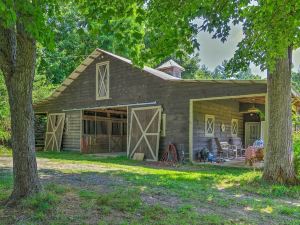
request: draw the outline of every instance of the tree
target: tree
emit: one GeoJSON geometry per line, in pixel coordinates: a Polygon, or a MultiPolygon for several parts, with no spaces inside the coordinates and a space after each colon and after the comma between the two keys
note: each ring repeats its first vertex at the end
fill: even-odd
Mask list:
{"type": "Polygon", "coordinates": [[[33,2],[23,1],[0,1],[0,68],[4,76],[9,98],[9,103],[11,111],[11,132],[13,155],[13,166],[14,188],[10,198],[10,204],[23,197],[39,192],[41,187],[38,176],[34,145],[34,117],[32,105],[32,86],[34,78],[36,54],[36,44],[37,40],[44,42],[49,41],[51,32],[45,24],[45,14],[51,14],[53,9],[54,4],[51,3],[31,1],[33,2]]]}
{"type": "MultiPolygon", "coordinates": [[[[180,36],[181,35],[192,42],[194,35],[201,31],[206,31],[214,33],[213,38],[220,38],[223,42],[227,38],[232,24],[242,23],[244,35],[242,41],[238,44],[238,48],[233,59],[229,62],[232,73],[239,69],[244,69],[249,68],[250,61],[268,71],[268,116],[270,123],[268,130],[269,141],[267,143],[264,172],[263,177],[266,181],[288,184],[293,184],[297,182],[296,173],[293,166],[291,112],[291,54],[292,48],[297,48],[300,43],[299,39],[300,7],[297,0],[289,1],[274,0],[272,1],[256,1],[248,0],[226,1],[188,1],[184,2],[179,1],[150,1],[149,6],[151,13],[148,14],[155,18],[149,23],[155,23],[157,28],[154,34],[158,34],[176,41],[181,41],[180,36]],[[205,20],[199,28],[190,22],[197,17],[201,17],[205,20]],[[172,32],[168,32],[168,28],[172,23],[172,32]],[[158,17],[159,12],[163,12],[162,18],[158,17]],[[172,34],[172,38],[168,36],[172,34]],[[156,11],[153,9],[160,9],[156,11]]],[[[156,43],[163,45],[159,40],[156,43]]]]}
{"type": "Polygon", "coordinates": [[[14,186],[13,191],[9,199],[9,203],[13,203],[24,197],[37,193],[41,190],[41,185],[38,176],[36,159],[35,155],[34,124],[34,115],[32,105],[32,90],[35,71],[37,42],[49,47],[53,46],[54,41],[53,30],[55,27],[55,21],[50,18],[57,18],[59,6],[63,4],[58,1],[47,0],[37,1],[6,1],[0,0],[0,69],[4,76],[9,98],[9,103],[11,111],[11,134],[13,154],[13,170],[14,186]]]}
{"type": "Polygon", "coordinates": [[[235,71],[233,74],[232,72],[228,70],[228,61],[226,60],[225,59],[222,63],[222,65],[218,65],[215,69],[212,74],[213,79],[230,79],[249,80],[255,80],[260,79],[262,78],[258,75],[256,75],[252,74],[252,72],[249,66],[245,68],[242,70],[235,71]]]}
{"type": "MultiPolygon", "coordinates": [[[[113,30],[104,34],[97,31],[93,33],[87,27],[88,25],[85,18],[79,9],[78,5],[73,2],[68,2],[65,4],[60,6],[60,10],[64,12],[62,15],[55,15],[50,18],[52,22],[55,43],[55,47],[51,49],[46,46],[38,45],[37,54],[39,63],[37,65],[37,74],[46,76],[47,80],[54,84],[60,84],[76,67],[82,61],[96,48],[100,47],[111,52],[120,54],[127,57],[127,47],[124,48],[123,42],[118,41],[114,36],[113,30]]],[[[124,27],[129,30],[131,29],[129,24],[124,22],[124,27]]]]}
{"type": "MultiPolygon", "coordinates": [[[[0,69],[4,76],[6,87],[8,92],[11,115],[11,134],[13,154],[13,172],[14,184],[13,191],[9,199],[9,203],[13,203],[23,198],[38,192],[42,189],[38,176],[34,145],[34,115],[32,105],[32,91],[35,72],[37,43],[50,48],[54,46],[54,30],[60,26],[58,22],[60,9],[64,6],[63,2],[50,0],[32,1],[8,0],[0,0],[0,69]]],[[[85,20],[80,29],[81,33],[88,32],[99,36],[107,34],[111,35],[114,40],[107,43],[114,49],[125,49],[126,55],[134,60],[137,65],[142,65],[144,61],[154,59],[158,61],[175,52],[181,54],[180,48],[192,50],[190,40],[186,35],[191,32],[174,35],[171,28],[164,35],[160,34],[166,27],[154,27],[160,18],[160,14],[150,15],[158,10],[158,4],[152,10],[151,3],[147,9],[144,1],[125,0],[121,1],[97,0],[81,0],[79,1],[68,1],[72,4],[77,4],[85,20]],[[150,14],[145,13],[149,9],[150,14]]]]}
{"type": "Polygon", "coordinates": [[[211,9],[207,9],[203,15],[205,19],[201,29],[214,33],[214,38],[221,38],[225,40],[229,33],[231,21],[233,24],[242,23],[244,35],[233,58],[229,63],[233,72],[238,68],[244,68],[248,67],[250,62],[260,66],[262,70],[267,69],[268,91],[268,115],[269,121],[268,136],[263,177],[265,181],[287,184],[294,184],[298,182],[293,163],[292,136],[291,109],[291,80],[292,50],[299,47],[300,41],[299,37],[300,33],[299,29],[300,19],[300,6],[299,1],[295,0],[285,1],[278,0],[268,1],[254,1],[246,0],[242,1],[221,1],[214,5],[211,9]]]}
{"type": "MultiPolygon", "coordinates": [[[[267,143],[263,176],[265,181],[287,184],[294,184],[298,182],[293,163],[292,136],[291,109],[291,67],[292,49],[298,48],[300,43],[300,32],[299,28],[300,20],[300,5],[298,0],[281,1],[283,0],[261,1],[246,0],[224,1],[201,1],[197,0],[185,1],[178,0],[168,1],[154,0],[150,1],[137,1],[132,10],[144,28],[143,37],[147,38],[147,44],[148,48],[144,48],[145,43],[141,43],[138,58],[134,53],[131,58],[144,60],[151,58],[161,61],[166,54],[170,55],[174,50],[179,58],[183,55],[182,48],[188,53],[192,52],[195,47],[199,47],[196,36],[198,32],[203,31],[214,33],[212,38],[219,38],[224,42],[229,34],[231,25],[242,24],[244,36],[242,40],[238,45],[234,57],[229,63],[228,67],[232,69],[231,74],[241,69],[247,70],[251,62],[267,71],[268,76],[268,116],[269,120],[268,133],[269,141],[267,143]],[[203,25],[198,26],[192,22],[199,17],[204,19],[203,25]]],[[[114,9],[99,7],[90,8],[87,14],[92,15],[96,20],[103,18],[103,14],[99,14],[100,11],[114,16],[120,12],[125,12],[123,16],[129,11],[123,11],[123,5],[119,4],[114,9]]],[[[92,4],[96,5],[96,0],[91,0],[92,4]]]]}
{"type": "MultiPolygon", "coordinates": [[[[111,34],[120,48],[126,49],[126,55],[133,60],[135,64],[141,66],[146,62],[153,64],[160,62],[169,55],[174,54],[180,58],[186,51],[189,55],[199,46],[196,35],[201,30],[215,32],[214,37],[224,41],[229,33],[231,20],[235,24],[239,22],[243,24],[244,36],[235,55],[235,61],[240,66],[249,66],[249,61],[268,69],[268,99],[270,124],[269,139],[273,141],[268,142],[264,174],[264,179],[274,182],[287,183],[296,183],[296,177],[293,165],[291,143],[291,112],[290,108],[291,84],[291,50],[299,45],[299,5],[297,0],[285,1],[278,0],[266,1],[238,0],[234,1],[202,1],[196,0],[186,1],[176,0],[170,1],[152,0],[148,1],[140,0],[80,0],[78,1],[68,1],[73,4],[77,4],[82,15],[85,19],[80,31],[98,35],[111,34]],[[194,18],[204,17],[204,24],[200,27],[193,23],[194,18]]],[[[44,46],[53,47],[57,16],[64,2],[49,0],[0,0],[0,69],[4,76],[8,92],[11,115],[14,179],[14,188],[9,200],[14,201],[40,191],[41,187],[38,177],[34,145],[34,116],[32,106],[32,89],[35,71],[37,42],[44,46]]]]}

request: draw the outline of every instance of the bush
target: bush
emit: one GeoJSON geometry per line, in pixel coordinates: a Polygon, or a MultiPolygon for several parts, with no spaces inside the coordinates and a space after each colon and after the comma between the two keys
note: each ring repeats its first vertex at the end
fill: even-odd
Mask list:
{"type": "Polygon", "coordinates": [[[300,134],[298,131],[297,133],[295,132],[293,136],[293,140],[294,156],[294,162],[296,170],[297,171],[300,173],[300,134]]]}

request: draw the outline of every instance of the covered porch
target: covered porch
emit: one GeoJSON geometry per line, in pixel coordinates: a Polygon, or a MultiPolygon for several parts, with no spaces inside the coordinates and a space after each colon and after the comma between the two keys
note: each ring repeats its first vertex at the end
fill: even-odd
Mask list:
{"type": "Polygon", "coordinates": [[[250,146],[252,146],[255,141],[260,140],[261,145],[266,142],[267,122],[266,114],[267,110],[266,104],[267,100],[266,94],[257,94],[253,95],[237,96],[190,100],[190,154],[193,162],[206,162],[211,160],[215,162],[222,162],[223,165],[228,164],[237,165],[245,163],[245,149],[250,146]],[[213,156],[213,159],[209,158],[213,156]]]}

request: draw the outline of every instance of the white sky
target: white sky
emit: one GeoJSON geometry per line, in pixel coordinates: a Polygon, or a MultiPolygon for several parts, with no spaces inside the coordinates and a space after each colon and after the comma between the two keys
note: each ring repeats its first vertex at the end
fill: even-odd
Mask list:
{"type": "MultiPolygon", "coordinates": [[[[225,43],[223,43],[218,39],[212,39],[212,35],[206,32],[201,32],[198,36],[198,40],[200,44],[200,49],[199,53],[201,58],[201,65],[204,64],[212,71],[216,66],[221,64],[225,59],[229,60],[233,56],[235,51],[237,47],[238,42],[242,39],[242,30],[240,26],[234,26],[231,30],[230,35],[225,43]]],[[[293,52],[293,57],[294,71],[298,71],[300,64],[300,49],[293,52]]],[[[251,69],[254,74],[258,74],[262,76],[262,77],[266,77],[266,71],[262,72],[258,67],[251,65],[251,69]]]]}

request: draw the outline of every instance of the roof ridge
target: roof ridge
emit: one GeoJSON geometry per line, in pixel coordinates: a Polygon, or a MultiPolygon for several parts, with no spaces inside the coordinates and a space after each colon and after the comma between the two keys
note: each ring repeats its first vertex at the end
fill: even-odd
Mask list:
{"type": "MultiPolygon", "coordinates": [[[[47,101],[53,99],[57,97],[83,72],[101,53],[107,54],[113,57],[132,65],[132,61],[126,58],[112,53],[99,48],[96,48],[93,52],[84,59],[79,66],[77,66],[75,70],[63,81],[59,87],[55,89],[53,93],[48,97],[36,103],[35,104],[47,101]]],[[[146,66],[142,69],[142,70],[160,78],[164,80],[179,80],[179,78],[174,77],[168,74],[150,67],[146,66]]]]}

